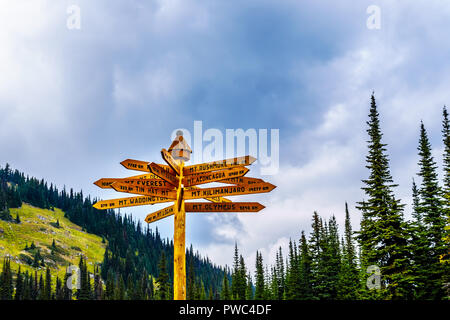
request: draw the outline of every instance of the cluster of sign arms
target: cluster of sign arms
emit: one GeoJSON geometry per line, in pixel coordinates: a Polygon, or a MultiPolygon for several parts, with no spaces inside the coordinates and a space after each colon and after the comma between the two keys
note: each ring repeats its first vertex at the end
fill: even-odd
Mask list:
{"type": "Polygon", "coordinates": [[[272,191],[275,186],[260,179],[245,177],[249,170],[246,166],[251,165],[256,159],[250,156],[246,156],[188,166],[184,166],[184,162],[189,160],[192,151],[180,132],[168,150],[162,149],[161,154],[165,164],[128,159],[121,162],[124,167],[128,169],[146,172],[145,174],[124,178],[104,178],[93,183],[102,188],[111,188],[119,192],[137,194],[138,196],[96,202],[93,206],[98,209],[109,209],[168,202],[173,201],[173,205],[147,215],[145,221],[149,223],[174,215],[174,300],[186,300],[185,226],[185,212],[258,212],[265,207],[257,202],[232,202],[224,196],[264,193],[272,191]],[[213,182],[225,184],[219,187],[202,188],[197,186],[213,182]],[[208,201],[200,202],[184,202],[193,199],[203,199],[208,201]]]}
{"type": "Polygon", "coordinates": [[[122,161],[121,164],[128,169],[146,172],[147,173],[126,178],[103,178],[93,183],[102,188],[111,188],[119,192],[135,194],[140,196],[99,201],[93,205],[98,209],[110,209],[124,207],[144,205],[175,201],[174,205],[155,212],[148,215],[144,221],[150,223],[174,214],[174,206],[185,200],[196,199],[205,199],[211,202],[188,202],[184,203],[186,212],[258,212],[265,207],[258,202],[232,202],[223,196],[227,196],[262,193],[272,191],[276,186],[257,178],[243,177],[250,171],[246,166],[251,165],[256,159],[251,156],[238,157],[212,162],[188,166],[184,166],[184,159],[188,158],[185,151],[180,157],[180,151],[190,150],[186,144],[178,146],[183,140],[181,135],[174,142],[170,152],[165,149],[161,150],[162,157],[167,164],[161,164],[129,159],[122,161]],[[206,188],[201,188],[196,186],[213,182],[221,183],[225,186],[206,188]]]}

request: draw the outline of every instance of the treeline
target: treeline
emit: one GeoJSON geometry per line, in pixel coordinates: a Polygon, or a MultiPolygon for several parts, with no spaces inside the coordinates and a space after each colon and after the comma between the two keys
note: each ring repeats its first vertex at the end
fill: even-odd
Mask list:
{"type": "MultiPolygon", "coordinates": [[[[166,239],[161,239],[157,227],[155,233],[147,225],[144,229],[140,222],[134,221],[130,215],[120,215],[111,210],[97,210],[91,206],[96,200],[92,201],[90,196],[84,197],[82,192],[67,191],[65,186],[61,192],[52,184],[48,185],[47,182],[26,176],[17,170],[12,170],[8,164],[4,168],[0,168],[0,219],[12,222],[20,221],[20,217],[11,217],[9,208],[16,208],[21,206],[23,201],[34,206],[51,210],[56,207],[62,209],[69,220],[83,228],[84,231],[98,235],[107,241],[107,245],[99,273],[104,283],[113,281],[115,285],[119,285],[122,281],[126,291],[136,286],[142,279],[142,275],[148,275],[148,281],[159,276],[158,263],[163,255],[167,262],[168,283],[172,287],[173,271],[173,242],[166,239]]],[[[207,258],[203,257],[191,247],[187,252],[187,261],[191,260],[194,268],[196,281],[203,284],[207,293],[215,295],[220,289],[224,270],[215,265],[207,258]]]]}
{"type": "Polygon", "coordinates": [[[369,136],[367,162],[369,177],[363,181],[366,199],[360,202],[357,208],[363,213],[359,231],[353,233],[348,207],[345,203],[345,217],[344,235],[340,236],[335,216],[325,222],[315,211],[312,220],[312,231],[308,237],[303,231],[298,241],[290,241],[286,262],[280,246],[273,267],[264,267],[261,253],[256,253],[256,272],[253,278],[247,273],[244,259],[235,248],[231,287],[226,276],[223,282],[222,297],[237,299],[303,299],[307,300],[324,299],[403,299],[428,299],[433,300],[450,299],[450,235],[450,129],[447,109],[443,108],[442,139],[444,145],[443,164],[443,180],[439,182],[436,162],[433,158],[431,145],[424,124],[420,124],[418,151],[418,184],[412,179],[413,216],[411,220],[406,220],[403,214],[404,206],[394,193],[395,184],[390,173],[386,145],[382,141],[379,116],[374,96],[372,95],[367,131],[369,136]]]}

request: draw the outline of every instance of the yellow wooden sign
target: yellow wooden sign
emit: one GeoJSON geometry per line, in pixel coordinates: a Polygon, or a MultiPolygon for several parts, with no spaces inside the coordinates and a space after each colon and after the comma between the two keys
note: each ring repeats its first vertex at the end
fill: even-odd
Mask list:
{"type": "Polygon", "coordinates": [[[128,183],[128,181],[132,180],[141,179],[139,180],[150,179],[154,179],[161,180],[159,177],[151,173],[147,173],[149,174],[138,175],[126,178],[103,178],[98,180],[94,182],[94,184],[101,188],[111,188],[111,184],[115,182],[119,182],[128,183]]]}
{"type": "Polygon", "coordinates": [[[148,162],[137,160],[131,159],[127,159],[119,163],[121,164],[126,168],[132,170],[148,172],[150,172],[150,170],[148,168],[148,162]]]}
{"type": "Polygon", "coordinates": [[[233,178],[223,179],[216,182],[228,184],[249,185],[261,183],[264,183],[264,180],[256,178],[244,177],[237,177],[233,178]]]}
{"type": "Polygon", "coordinates": [[[131,193],[136,194],[157,196],[172,199],[176,199],[176,191],[169,189],[165,188],[153,187],[143,187],[134,185],[130,185],[125,183],[115,182],[110,186],[115,190],[119,192],[131,193]]]}
{"type": "Polygon", "coordinates": [[[148,205],[158,203],[170,202],[174,200],[157,196],[136,196],[134,197],[120,198],[116,199],[104,200],[96,202],[93,207],[100,210],[111,209],[126,207],[138,206],[143,205],[148,205]]]}
{"type": "Polygon", "coordinates": [[[263,193],[273,190],[275,186],[260,179],[255,178],[243,177],[250,170],[244,167],[253,163],[256,159],[251,156],[246,156],[199,164],[184,167],[184,161],[189,161],[192,151],[183,137],[180,131],[168,150],[162,148],[161,153],[163,159],[168,165],[151,162],[129,159],[120,162],[127,169],[146,172],[146,174],[124,178],[105,178],[95,181],[96,185],[102,188],[112,188],[119,192],[133,193],[142,195],[140,196],[99,201],[92,205],[98,209],[110,209],[167,202],[171,202],[174,204],[150,214],[144,219],[148,223],[154,222],[174,214],[174,239],[173,243],[174,255],[173,286],[175,300],[186,300],[185,217],[185,212],[258,212],[265,207],[257,202],[233,202],[222,196],[228,196],[263,193]],[[214,182],[232,185],[209,188],[200,188],[196,185],[204,184],[214,182]],[[184,202],[190,199],[204,199],[211,202],[184,202]]]}
{"type": "Polygon", "coordinates": [[[176,187],[174,186],[168,182],[158,177],[157,179],[125,179],[117,181],[114,182],[116,182],[125,184],[138,186],[143,187],[149,187],[160,188],[173,189],[176,187]]]}
{"type": "Polygon", "coordinates": [[[211,172],[207,172],[198,174],[189,175],[184,178],[183,181],[184,186],[190,186],[202,184],[209,183],[225,179],[244,176],[250,169],[243,167],[236,167],[236,168],[221,170],[211,172]]]}
{"type": "MultiPolygon", "coordinates": [[[[213,202],[230,202],[232,201],[228,199],[223,197],[208,197],[204,199],[213,202]]],[[[194,186],[190,186],[192,187],[186,187],[185,190],[197,190],[201,188],[194,186]]]]}
{"type": "Polygon", "coordinates": [[[178,178],[173,174],[160,165],[152,162],[148,166],[152,173],[165,180],[175,186],[178,186],[178,178]]]}
{"type": "Polygon", "coordinates": [[[215,196],[225,196],[240,195],[249,194],[264,193],[272,191],[276,186],[269,183],[260,183],[247,186],[243,185],[226,186],[222,187],[206,188],[200,188],[196,190],[190,190],[185,193],[185,199],[196,199],[215,196]]]}
{"type": "Polygon", "coordinates": [[[180,174],[180,170],[179,166],[176,162],[176,161],[172,156],[166,149],[162,149],[161,152],[161,154],[163,158],[167,163],[178,175],[180,174]]]}
{"type": "Polygon", "coordinates": [[[257,202],[241,202],[219,203],[197,202],[185,202],[185,208],[186,212],[258,212],[266,207],[257,202]]]}
{"type": "Polygon", "coordinates": [[[145,222],[150,223],[157,221],[166,217],[170,216],[174,214],[174,205],[173,205],[157,211],[146,216],[145,221],[145,222]]]}
{"type": "Polygon", "coordinates": [[[205,172],[213,171],[223,169],[231,168],[239,166],[246,166],[252,164],[257,159],[253,157],[248,155],[246,156],[238,157],[217,161],[188,166],[184,167],[184,171],[183,172],[185,176],[188,175],[205,172]]]}
{"type": "MultiPolygon", "coordinates": [[[[197,213],[205,212],[258,212],[266,207],[257,202],[244,202],[222,203],[193,202],[185,202],[185,212],[199,212],[197,213]]],[[[174,213],[174,205],[170,206],[147,215],[144,222],[151,223],[173,215],[174,213]]]]}

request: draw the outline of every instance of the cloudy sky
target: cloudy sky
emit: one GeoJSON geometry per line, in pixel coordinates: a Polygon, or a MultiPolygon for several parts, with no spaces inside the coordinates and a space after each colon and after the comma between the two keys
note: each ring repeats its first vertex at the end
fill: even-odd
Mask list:
{"type": "MultiPolygon", "coordinates": [[[[202,121],[203,129],[215,128],[225,133],[225,129],[279,129],[280,168],[278,174],[261,177],[279,187],[269,194],[235,198],[244,201],[259,201],[268,207],[258,214],[188,214],[187,242],[219,264],[231,264],[235,241],[252,269],[256,250],[262,251],[265,262],[272,262],[278,246],[285,248],[289,238],[298,239],[302,229],[309,233],[312,212],[316,210],[325,218],[334,214],[342,226],[345,200],[349,203],[355,229],[361,218],[354,205],[363,198],[361,180],[369,175],[364,165],[367,138],[365,130],[370,94],[374,91],[378,102],[385,142],[388,146],[394,180],[400,185],[396,192],[407,206],[405,214],[409,216],[411,179],[418,170],[416,150],[420,120],[424,121],[432,141],[436,160],[440,164],[442,150],[440,134],[442,106],[450,103],[449,23],[450,5],[447,1],[346,1],[268,0],[228,1],[218,0],[88,1],[0,0],[0,165],[7,163],[27,174],[104,199],[123,196],[111,191],[99,189],[91,183],[102,177],[123,177],[139,173],[124,169],[119,162],[127,158],[161,162],[159,150],[170,145],[170,134],[179,127],[193,131],[194,120],[202,121]],[[79,30],[75,21],[73,8],[80,10],[79,30]],[[373,15],[374,5],[379,9],[379,21],[373,15]]],[[[141,220],[151,212],[164,206],[154,206],[121,210],[141,220]]],[[[173,236],[173,217],[155,223],[164,237],[173,236]]],[[[253,170],[247,175],[260,177],[259,170],[253,170]]]]}

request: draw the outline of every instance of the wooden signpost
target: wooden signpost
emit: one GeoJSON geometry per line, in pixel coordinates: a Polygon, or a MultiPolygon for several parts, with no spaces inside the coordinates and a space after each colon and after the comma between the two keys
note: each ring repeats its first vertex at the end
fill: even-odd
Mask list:
{"type": "Polygon", "coordinates": [[[184,166],[184,161],[189,161],[192,151],[179,131],[176,138],[168,149],[161,149],[161,155],[167,165],[131,159],[127,159],[121,162],[124,167],[131,170],[141,171],[147,173],[126,178],[103,178],[93,183],[102,188],[111,188],[116,191],[140,195],[132,197],[98,201],[93,206],[97,209],[110,209],[168,202],[174,202],[172,205],[147,215],[145,222],[150,223],[174,215],[174,300],[186,300],[185,221],[185,212],[207,213],[212,212],[258,212],[266,207],[256,202],[234,202],[224,197],[239,195],[263,193],[272,191],[276,186],[257,178],[244,177],[249,170],[246,166],[250,165],[257,159],[251,156],[245,156],[200,164],[184,166]],[[212,182],[223,184],[217,187],[203,188],[197,186],[212,182]],[[184,202],[191,199],[204,199],[210,202],[184,202]]]}

